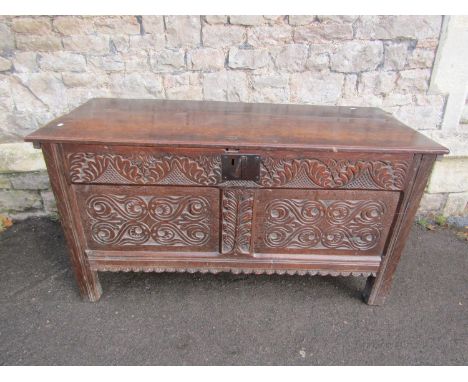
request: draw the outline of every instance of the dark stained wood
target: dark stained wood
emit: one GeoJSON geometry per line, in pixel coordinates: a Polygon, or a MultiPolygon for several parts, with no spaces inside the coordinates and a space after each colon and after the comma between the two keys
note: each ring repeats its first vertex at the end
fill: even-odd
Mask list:
{"type": "Polygon", "coordinates": [[[416,156],[412,170],[416,174],[410,179],[409,184],[404,193],[403,201],[400,209],[401,213],[397,217],[396,221],[393,227],[393,233],[387,250],[382,259],[382,264],[376,277],[370,276],[367,281],[363,296],[366,302],[370,305],[383,305],[392,285],[393,278],[411,228],[412,223],[437,156],[432,155],[416,156]]]}
{"type": "MultiPolygon", "coordinates": [[[[88,145],[64,145],[65,163],[70,182],[78,184],[139,184],[152,185],[169,184],[201,186],[230,185],[272,188],[334,188],[355,189],[402,190],[406,181],[407,170],[412,161],[412,154],[338,153],[258,150],[254,151],[260,158],[260,177],[257,182],[239,180],[231,181],[222,178],[222,164],[221,155],[226,153],[225,149],[194,149],[166,147],[143,147],[88,145]]],[[[242,150],[242,154],[251,154],[252,150],[242,150]]]]}
{"type": "Polygon", "coordinates": [[[322,190],[314,191],[308,190],[266,189],[259,192],[255,216],[257,231],[257,236],[255,242],[255,253],[264,258],[274,254],[278,257],[291,258],[295,254],[301,254],[303,258],[312,251],[317,254],[329,254],[363,256],[381,255],[393,218],[399,198],[400,193],[362,190],[322,190]]]}
{"type": "Polygon", "coordinates": [[[98,301],[102,293],[102,289],[96,271],[91,270],[88,260],[85,254],[84,240],[79,228],[80,226],[74,198],[72,193],[66,182],[66,175],[63,169],[63,164],[62,157],[60,153],[60,145],[46,143],[42,147],[43,153],[47,168],[52,189],[56,200],[62,226],[70,254],[70,258],[75,274],[81,295],[87,298],[91,301],[98,301]]]}
{"type": "Polygon", "coordinates": [[[80,185],[72,188],[81,207],[80,214],[87,242],[87,248],[106,250],[126,248],[131,250],[182,251],[209,253],[217,253],[219,238],[218,228],[219,224],[219,191],[213,188],[171,187],[151,187],[141,186],[127,187],[80,185]]]}
{"type": "Polygon", "coordinates": [[[436,155],[448,152],[445,148],[398,122],[379,109],[205,102],[97,99],[90,102],[27,137],[42,146],[81,294],[93,302],[100,298],[101,292],[97,271],[109,271],[247,273],[366,276],[368,281],[364,294],[367,302],[374,305],[382,304],[388,294],[397,264],[436,155]],[[256,177],[236,175],[233,179],[223,179],[222,157],[226,154],[256,156],[256,177]]]}
{"type": "Polygon", "coordinates": [[[399,152],[410,152],[444,154],[448,150],[418,132],[404,125],[389,114],[377,108],[362,108],[322,106],[285,105],[190,101],[98,99],[93,99],[65,116],[60,118],[26,137],[26,141],[57,142],[78,142],[131,145],[162,145],[192,147],[214,147],[279,148],[336,151],[399,152]]]}

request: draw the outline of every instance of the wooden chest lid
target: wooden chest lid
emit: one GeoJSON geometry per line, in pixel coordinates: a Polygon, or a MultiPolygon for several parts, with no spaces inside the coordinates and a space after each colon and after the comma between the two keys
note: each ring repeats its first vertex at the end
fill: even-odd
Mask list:
{"type": "Polygon", "coordinates": [[[279,148],[301,150],[315,150],[359,152],[409,152],[443,154],[448,153],[447,149],[397,120],[389,114],[377,108],[295,105],[279,104],[260,104],[201,101],[106,99],[92,99],[70,113],[57,119],[26,137],[25,141],[40,142],[83,143],[118,145],[245,148],[262,149],[279,148]]]}

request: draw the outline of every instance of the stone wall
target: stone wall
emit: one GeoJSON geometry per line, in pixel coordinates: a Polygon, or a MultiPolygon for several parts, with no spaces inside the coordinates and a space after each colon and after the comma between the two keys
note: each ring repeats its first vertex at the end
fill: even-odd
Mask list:
{"type": "MultiPolygon", "coordinates": [[[[92,97],[153,98],[368,106],[377,106],[389,111],[406,124],[429,135],[440,130],[447,98],[445,94],[429,92],[429,85],[443,20],[442,16],[176,16],[18,17],[0,16],[0,144],[0,207],[0,211],[17,218],[38,214],[53,214],[53,198],[49,190],[42,158],[27,144],[19,143],[24,135],[76,107],[92,97]]],[[[442,212],[450,195],[442,188],[424,200],[423,210],[442,212]]],[[[458,215],[464,206],[453,212],[458,215]]]]}

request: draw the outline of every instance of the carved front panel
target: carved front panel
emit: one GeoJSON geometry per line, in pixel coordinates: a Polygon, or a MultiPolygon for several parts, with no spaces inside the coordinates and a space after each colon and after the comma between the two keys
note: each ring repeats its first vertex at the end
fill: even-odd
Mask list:
{"type": "Polygon", "coordinates": [[[258,225],[258,235],[256,239],[255,251],[262,253],[316,253],[324,251],[331,253],[377,255],[381,254],[399,197],[399,193],[394,192],[350,191],[315,191],[293,190],[266,190],[261,192],[257,213],[258,225]]]}
{"type": "Polygon", "coordinates": [[[353,189],[402,190],[405,185],[410,159],[404,158],[393,158],[359,157],[355,159],[348,159],[344,154],[302,154],[297,158],[283,158],[281,154],[275,154],[274,158],[270,154],[256,153],[261,156],[260,167],[260,177],[258,181],[223,181],[221,175],[221,153],[205,152],[198,150],[174,150],[158,148],[123,148],[117,151],[91,146],[68,147],[64,153],[70,181],[74,183],[105,184],[170,185],[218,186],[227,187],[234,186],[263,188],[353,189]]]}
{"type": "Polygon", "coordinates": [[[219,211],[219,200],[218,191],[214,189],[163,187],[149,187],[75,186],[85,232],[89,248],[94,249],[110,248],[115,249],[146,249],[150,247],[161,250],[170,251],[191,251],[196,252],[217,251],[219,211]]]}

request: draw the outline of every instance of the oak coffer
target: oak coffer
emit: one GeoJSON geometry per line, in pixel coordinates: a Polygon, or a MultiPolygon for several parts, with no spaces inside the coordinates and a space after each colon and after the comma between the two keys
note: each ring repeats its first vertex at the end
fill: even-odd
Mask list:
{"type": "Polygon", "coordinates": [[[94,302],[102,295],[97,271],[190,272],[218,272],[348,276],[367,276],[364,299],[370,304],[382,304],[389,291],[393,276],[435,159],[448,150],[398,121],[380,109],[368,108],[155,100],[94,99],[26,137],[43,151],[81,294],[94,302]]]}

